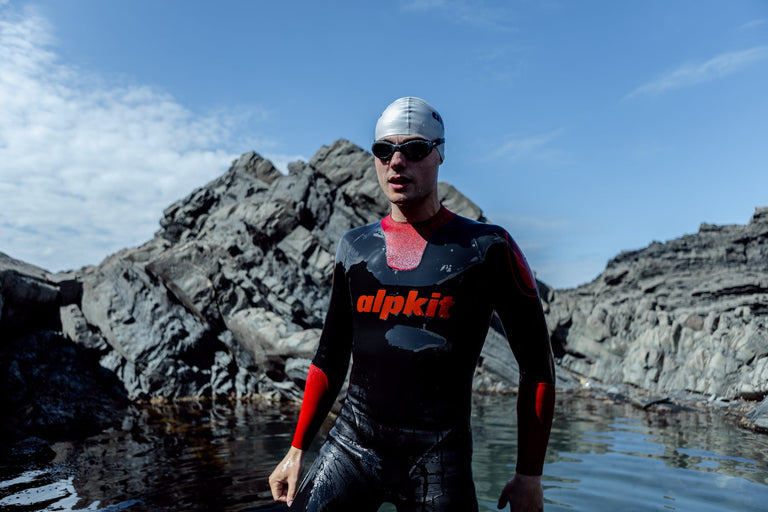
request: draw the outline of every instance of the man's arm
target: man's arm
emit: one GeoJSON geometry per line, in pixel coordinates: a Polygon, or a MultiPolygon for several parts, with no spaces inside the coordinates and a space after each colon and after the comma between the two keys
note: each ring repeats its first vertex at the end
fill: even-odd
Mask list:
{"type": "Polygon", "coordinates": [[[351,353],[352,335],[352,307],[345,270],[340,255],[343,244],[340,245],[334,269],[330,303],[321,337],[306,379],[304,395],[297,425],[289,452],[268,478],[273,497],[277,501],[285,502],[290,506],[294,499],[298,490],[298,482],[303,468],[304,452],[310,445],[331,408],[345,379],[351,353]]]}
{"type": "Polygon", "coordinates": [[[499,509],[509,502],[512,511],[543,510],[543,501],[540,480],[552,423],[555,399],[555,377],[554,362],[546,322],[533,275],[522,253],[513,240],[505,232],[505,243],[498,243],[489,248],[486,260],[497,284],[494,307],[501,321],[506,335],[520,368],[520,382],[517,407],[518,443],[516,474],[506,485],[499,500],[499,509]]]}

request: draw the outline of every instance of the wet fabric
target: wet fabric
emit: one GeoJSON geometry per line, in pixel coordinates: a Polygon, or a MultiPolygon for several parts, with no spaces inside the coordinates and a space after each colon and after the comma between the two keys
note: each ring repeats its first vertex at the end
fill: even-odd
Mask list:
{"type": "Polygon", "coordinates": [[[472,512],[478,509],[471,469],[472,442],[468,424],[441,431],[429,430],[399,429],[373,422],[362,413],[351,397],[345,405],[317,459],[307,475],[291,510],[304,510],[314,512],[377,511],[383,502],[394,503],[399,512],[472,512]]]}
{"type": "MultiPolygon", "coordinates": [[[[443,211],[430,228],[393,236],[391,219],[351,230],[341,240],[336,257],[330,306],[313,364],[323,378],[314,380],[328,386],[309,416],[299,422],[297,447],[306,448],[324,419],[345,379],[351,355],[353,362],[346,402],[326,445],[308,477],[301,493],[303,503],[322,487],[326,502],[332,488],[339,492],[337,500],[357,493],[360,486],[362,497],[377,493],[391,475],[387,467],[371,472],[362,460],[408,460],[427,449],[415,434],[415,446],[398,442],[379,443],[377,435],[361,435],[364,430],[409,433],[430,432],[433,438],[447,432],[465,432],[463,447],[440,460],[443,481],[456,481],[457,489],[467,489],[463,481],[470,481],[471,441],[468,428],[473,376],[494,310],[498,315],[520,368],[521,388],[538,392],[539,384],[554,386],[554,366],[546,325],[534,278],[520,250],[503,228],[474,221],[443,211]],[[335,469],[350,478],[359,473],[351,485],[340,485],[344,480],[330,476],[335,469]],[[422,253],[414,256],[410,238],[422,253]],[[391,251],[411,251],[393,255],[391,251]]],[[[519,446],[518,472],[540,475],[549,428],[534,443],[542,446],[519,446]]],[[[517,411],[519,420],[535,425],[540,406],[534,398],[517,411]]],[[[552,421],[553,393],[544,410],[552,421]]],[[[401,488],[407,482],[398,476],[391,488],[401,488]]],[[[401,510],[415,510],[403,500],[401,510]]]]}

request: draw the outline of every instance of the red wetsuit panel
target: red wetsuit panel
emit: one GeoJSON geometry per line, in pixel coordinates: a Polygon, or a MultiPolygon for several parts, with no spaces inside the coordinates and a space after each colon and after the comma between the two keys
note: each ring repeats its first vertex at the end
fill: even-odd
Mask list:
{"type": "Polygon", "coordinates": [[[311,363],[306,382],[302,405],[294,437],[292,442],[292,446],[303,450],[309,446],[317,431],[318,425],[317,417],[322,417],[320,423],[328,412],[325,408],[329,393],[329,384],[326,374],[319,368],[311,363]]]}
{"type": "Polygon", "coordinates": [[[518,444],[518,458],[516,468],[517,472],[526,475],[537,476],[542,474],[543,463],[553,419],[555,398],[555,389],[553,385],[548,383],[538,383],[520,386],[517,406],[519,439],[527,442],[518,444]]]}
{"type": "Polygon", "coordinates": [[[380,222],[385,235],[387,263],[390,268],[398,270],[412,270],[418,267],[421,261],[429,238],[437,229],[451,220],[456,215],[442,206],[438,213],[426,221],[414,224],[403,222],[397,222],[392,219],[390,214],[380,222]]]}

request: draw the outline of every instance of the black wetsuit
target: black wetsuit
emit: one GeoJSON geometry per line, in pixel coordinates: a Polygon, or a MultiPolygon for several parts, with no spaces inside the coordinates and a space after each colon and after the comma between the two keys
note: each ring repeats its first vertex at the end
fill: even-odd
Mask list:
{"type": "Polygon", "coordinates": [[[521,252],[503,228],[461,218],[443,208],[438,215],[420,225],[396,224],[389,216],[380,222],[348,231],[340,242],[334,271],[331,301],[323,332],[308,377],[305,398],[293,446],[304,449],[310,443],[342,386],[352,354],[353,362],[347,398],[325,445],[306,478],[291,510],[376,510],[383,501],[395,503],[399,510],[477,510],[471,471],[471,438],[469,424],[473,375],[494,309],[498,314],[520,366],[522,406],[519,412],[532,445],[518,454],[518,472],[540,474],[548,436],[554,392],[554,368],[546,324],[534,280],[521,252]]]}

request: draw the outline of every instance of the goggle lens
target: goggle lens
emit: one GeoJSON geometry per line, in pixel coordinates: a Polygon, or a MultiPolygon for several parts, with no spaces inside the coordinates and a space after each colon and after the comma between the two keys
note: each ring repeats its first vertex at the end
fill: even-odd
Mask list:
{"type": "Polygon", "coordinates": [[[413,162],[421,160],[428,156],[434,147],[444,141],[442,138],[435,141],[431,141],[420,139],[415,139],[397,145],[387,141],[376,141],[372,146],[372,152],[375,157],[385,161],[390,159],[396,151],[400,151],[408,160],[413,162]]]}

